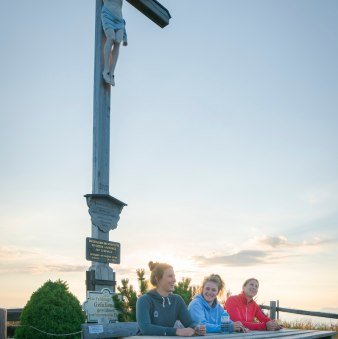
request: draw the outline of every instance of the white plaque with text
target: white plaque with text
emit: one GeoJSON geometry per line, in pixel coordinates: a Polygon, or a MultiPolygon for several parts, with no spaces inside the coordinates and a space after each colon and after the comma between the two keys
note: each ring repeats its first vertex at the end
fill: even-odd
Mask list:
{"type": "Polygon", "coordinates": [[[115,308],[113,299],[112,298],[115,293],[111,292],[109,289],[105,288],[100,291],[87,291],[87,300],[83,304],[83,310],[87,313],[87,322],[97,322],[100,324],[105,324],[118,321],[118,314],[115,308]]]}

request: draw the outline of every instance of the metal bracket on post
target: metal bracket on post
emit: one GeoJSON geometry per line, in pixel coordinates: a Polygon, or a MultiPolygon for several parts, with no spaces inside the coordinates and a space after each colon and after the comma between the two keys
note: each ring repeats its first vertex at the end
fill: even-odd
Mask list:
{"type": "Polygon", "coordinates": [[[95,279],[95,285],[109,285],[113,287],[112,290],[115,290],[116,282],[115,280],[101,280],[95,279]]]}
{"type": "MultiPolygon", "coordinates": [[[[115,291],[116,281],[117,280],[104,280],[96,279],[95,276],[95,271],[93,270],[88,270],[90,271],[86,271],[86,290],[89,291],[95,291],[96,284],[97,285],[110,286],[112,287],[112,291],[115,291]]],[[[114,277],[115,279],[115,275],[114,273],[114,277]]]]}
{"type": "Polygon", "coordinates": [[[86,291],[94,291],[95,289],[95,271],[91,270],[87,271],[86,272],[86,291]]]}

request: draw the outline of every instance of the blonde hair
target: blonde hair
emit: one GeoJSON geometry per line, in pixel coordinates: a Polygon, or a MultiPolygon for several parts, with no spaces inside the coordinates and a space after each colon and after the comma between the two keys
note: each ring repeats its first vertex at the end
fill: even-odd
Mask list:
{"type": "Polygon", "coordinates": [[[204,288],[207,282],[212,282],[216,284],[218,288],[218,292],[217,295],[221,297],[222,297],[225,288],[225,284],[220,275],[216,274],[212,274],[208,276],[204,278],[204,279],[196,294],[202,294],[204,288]]]}
{"type": "Polygon", "coordinates": [[[173,268],[172,266],[166,263],[161,263],[149,261],[148,265],[151,272],[150,281],[153,286],[157,287],[158,283],[162,278],[165,270],[169,268],[173,268]]]}
{"type": "Polygon", "coordinates": [[[243,288],[252,280],[257,282],[257,283],[259,287],[259,281],[255,278],[250,278],[248,279],[243,283],[242,288],[243,288]]]}

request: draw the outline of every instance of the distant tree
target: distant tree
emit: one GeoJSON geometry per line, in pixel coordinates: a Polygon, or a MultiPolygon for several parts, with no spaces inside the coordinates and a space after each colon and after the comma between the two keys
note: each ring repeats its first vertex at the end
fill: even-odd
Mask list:
{"type": "Polygon", "coordinates": [[[187,305],[190,303],[197,290],[197,287],[195,286],[190,286],[191,282],[191,278],[187,278],[183,277],[181,281],[179,281],[175,287],[174,293],[175,293],[181,296],[187,305]]]}
{"type": "Polygon", "coordinates": [[[145,270],[143,269],[137,269],[136,271],[138,279],[139,285],[140,294],[143,295],[148,292],[148,282],[145,278],[145,270]]]}
{"type": "Polygon", "coordinates": [[[118,286],[117,289],[121,296],[117,295],[113,296],[115,307],[118,312],[118,320],[121,322],[132,322],[136,321],[136,310],[137,294],[132,285],[129,284],[129,279],[122,279],[121,282],[122,286],[118,286]]]}

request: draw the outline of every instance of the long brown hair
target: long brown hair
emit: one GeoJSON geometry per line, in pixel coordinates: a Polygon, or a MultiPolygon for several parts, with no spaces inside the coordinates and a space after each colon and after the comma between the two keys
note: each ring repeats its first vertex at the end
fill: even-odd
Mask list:
{"type": "Polygon", "coordinates": [[[216,284],[218,288],[218,292],[217,295],[218,297],[222,297],[225,289],[225,284],[220,275],[216,274],[211,274],[203,279],[202,285],[199,287],[196,294],[202,294],[204,287],[207,282],[212,282],[216,284]]]}
{"type": "Polygon", "coordinates": [[[157,287],[158,283],[162,278],[165,270],[169,268],[173,268],[172,266],[166,263],[161,263],[149,261],[148,265],[151,272],[150,281],[153,286],[157,287]]]}

